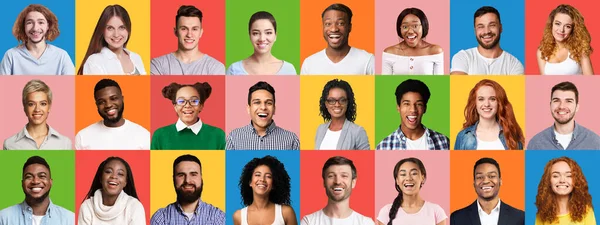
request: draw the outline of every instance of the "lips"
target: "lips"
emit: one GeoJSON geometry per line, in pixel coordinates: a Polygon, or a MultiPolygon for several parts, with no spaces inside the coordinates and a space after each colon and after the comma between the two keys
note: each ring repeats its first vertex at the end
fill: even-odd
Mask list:
{"type": "Polygon", "coordinates": [[[36,193],[37,193],[41,192],[43,188],[39,187],[33,187],[35,188],[30,188],[31,192],[36,193]]]}
{"type": "Polygon", "coordinates": [[[269,44],[267,43],[259,43],[261,44],[257,44],[257,46],[260,50],[261,49],[267,48],[269,44]]]}
{"type": "Polygon", "coordinates": [[[329,34],[328,37],[329,41],[334,44],[336,44],[340,42],[342,35],[340,34],[329,34]]]}
{"type": "Polygon", "coordinates": [[[334,193],[339,193],[343,191],[344,189],[340,187],[335,187],[337,188],[333,188],[334,193]]]}
{"type": "Polygon", "coordinates": [[[257,114],[259,118],[265,118],[269,115],[266,113],[259,113],[257,114]]]}
{"type": "Polygon", "coordinates": [[[407,116],[406,118],[409,123],[415,123],[417,118],[417,116],[407,116]]]}
{"type": "Polygon", "coordinates": [[[105,112],[108,114],[106,115],[113,116],[118,112],[117,109],[111,109],[105,112]]]}
{"type": "Polygon", "coordinates": [[[116,188],[120,185],[116,182],[110,181],[108,183],[108,187],[112,188],[116,188]]]}

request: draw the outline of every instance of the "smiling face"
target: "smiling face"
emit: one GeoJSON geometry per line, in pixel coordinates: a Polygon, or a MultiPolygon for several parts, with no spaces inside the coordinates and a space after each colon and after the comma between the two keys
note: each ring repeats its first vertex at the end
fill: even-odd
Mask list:
{"type": "Polygon", "coordinates": [[[275,103],[272,94],[266,90],[261,89],[253,92],[252,91],[250,104],[247,108],[248,113],[250,116],[252,121],[255,128],[265,129],[271,124],[272,118],[275,113],[275,103]]]}
{"type": "Polygon", "coordinates": [[[267,53],[271,51],[272,46],[276,40],[276,35],[274,27],[270,20],[266,19],[258,19],[252,23],[250,31],[250,39],[253,45],[254,51],[257,53],[267,53]]]}
{"type": "Polygon", "coordinates": [[[260,195],[269,195],[269,194],[273,187],[272,188],[273,182],[273,178],[271,170],[268,166],[264,165],[259,165],[254,169],[251,180],[249,185],[253,190],[254,193],[260,195]]]}
{"type": "Polygon", "coordinates": [[[46,123],[51,106],[49,102],[47,94],[43,92],[39,91],[38,92],[34,92],[27,95],[26,103],[25,108],[25,112],[29,122],[32,125],[42,125],[46,123]]]}
{"type": "Polygon", "coordinates": [[[30,202],[41,202],[45,200],[48,196],[50,192],[52,185],[52,181],[49,170],[44,165],[40,164],[32,164],[27,166],[23,172],[22,183],[22,188],[26,197],[26,200],[30,202]]]}
{"type": "Polygon", "coordinates": [[[128,31],[121,18],[116,16],[112,16],[108,21],[104,30],[104,39],[108,45],[107,47],[112,50],[122,49],[124,44],[128,39],[128,31]]]}
{"type": "Polygon", "coordinates": [[[180,16],[177,22],[177,26],[175,29],[176,35],[178,38],[178,48],[185,51],[196,50],[198,46],[199,40],[203,34],[203,30],[202,25],[198,17],[190,17],[180,16]]]}
{"type": "Polygon", "coordinates": [[[43,14],[39,12],[35,11],[30,11],[27,15],[25,19],[25,24],[24,30],[28,38],[28,42],[36,44],[40,42],[45,40],[46,34],[49,28],[48,22],[43,14]]]}
{"type": "Polygon", "coordinates": [[[554,38],[557,42],[562,42],[567,39],[570,35],[573,29],[573,22],[572,18],[568,15],[563,13],[557,13],[554,18],[553,24],[552,27],[552,34],[554,38]]]}
{"type": "Polygon", "coordinates": [[[552,97],[550,105],[551,107],[551,112],[554,119],[556,123],[561,124],[566,124],[572,121],[575,115],[578,110],[579,106],[576,101],[576,97],[574,91],[569,91],[557,90],[552,93],[552,97]]]}
{"type": "Polygon", "coordinates": [[[352,170],[350,165],[332,165],[327,168],[325,172],[325,176],[324,185],[326,189],[326,193],[330,201],[336,202],[340,202],[345,200],[349,198],[351,194],[352,190],[356,184],[356,179],[352,179],[352,170]]]}
{"type": "Polygon", "coordinates": [[[336,10],[329,10],[325,12],[322,20],[323,24],[323,34],[324,38],[327,42],[329,47],[333,49],[339,49],[344,47],[348,45],[348,40],[349,34],[351,30],[351,25],[348,20],[349,20],[348,15],[344,12],[336,10]]]}
{"type": "Polygon", "coordinates": [[[176,94],[176,99],[175,110],[177,113],[180,120],[189,126],[197,122],[198,116],[204,106],[200,102],[200,96],[196,89],[190,86],[186,86],[179,89],[176,94]]]}
{"type": "Polygon", "coordinates": [[[570,167],[565,161],[560,161],[553,164],[551,168],[551,179],[550,181],[551,187],[554,193],[560,196],[568,195],[572,192],[573,188],[573,181],[570,167]]]}
{"type": "Polygon", "coordinates": [[[345,90],[344,90],[340,88],[332,88],[331,90],[330,88],[325,104],[329,114],[330,114],[332,119],[334,119],[345,118],[345,114],[347,110],[348,101],[347,96],[345,90]]]}
{"type": "Polygon", "coordinates": [[[418,164],[411,162],[405,162],[399,167],[398,174],[396,178],[396,183],[400,188],[403,194],[408,195],[414,195],[419,193],[421,188],[422,183],[423,183],[425,178],[419,169],[418,164]]]}
{"type": "Polygon", "coordinates": [[[118,88],[114,86],[109,86],[99,90],[95,94],[96,104],[99,115],[106,121],[113,123],[117,123],[122,119],[124,108],[123,96],[118,88]]]}
{"type": "Polygon", "coordinates": [[[407,45],[411,47],[416,47],[417,44],[421,41],[423,32],[422,30],[421,21],[417,16],[412,14],[408,14],[403,18],[401,26],[401,33],[404,40],[407,45]]]}
{"type": "Polygon", "coordinates": [[[408,92],[403,95],[400,104],[397,109],[400,114],[402,127],[407,129],[414,130],[421,128],[421,121],[422,117],[426,110],[426,106],[422,97],[419,93],[415,92],[408,92]]]}
{"type": "Polygon", "coordinates": [[[117,160],[110,160],[104,167],[102,173],[101,179],[102,191],[103,195],[110,196],[118,196],[127,184],[127,170],[125,166],[121,161],[117,160]]]}
{"type": "Polygon", "coordinates": [[[487,13],[475,19],[475,32],[477,40],[480,46],[486,49],[491,49],[497,46],[500,40],[500,35],[502,31],[502,27],[496,14],[492,13],[487,13]]]}
{"type": "Polygon", "coordinates": [[[474,187],[479,199],[489,201],[495,199],[498,195],[500,188],[502,182],[499,176],[499,172],[495,165],[488,163],[483,163],[476,166],[475,172],[474,187]]]}
{"type": "Polygon", "coordinates": [[[200,198],[202,193],[203,187],[203,182],[200,165],[198,163],[191,161],[183,161],[178,163],[175,169],[174,181],[178,202],[183,203],[190,203],[194,202],[200,198]]]}
{"type": "Polygon", "coordinates": [[[487,86],[482,86],[477,90],[476,95],[476,108],[480,119],[495,119],[497,113],[498,107],[498,103],[496,95],[494,88],[486,85],[487,86]]]}

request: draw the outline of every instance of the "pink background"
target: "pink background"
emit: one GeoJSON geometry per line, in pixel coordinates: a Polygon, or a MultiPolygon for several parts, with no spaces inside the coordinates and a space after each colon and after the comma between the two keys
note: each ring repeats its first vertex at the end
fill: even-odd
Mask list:
{"type": "Polygon", "coordinates": [[[450,203],[449,186],[450,182],[449,177],[449,151],[377,151],[375,155],[375,185],[375,210],[374,215],[376,220],[382,207],[388,204],[393,203],[394,199],[398,194],[394,187],[393,171],[396,163],[404,158],[414,157],[420,159],[423,163],[427,173],[427,177],[423,186],[420,192],[420,196],[425,200],[439,205],[443,208],[448,218],[450,217],[450,203]]]}
{"type": "Polygon", "coordinates": [[[570,81],[576,85],[579,93],[579,109],[574,118],[575,121],[585,127],[597,133],[600,133],[600,123],[597,122],[597,103],[597,92],[600,82],[596,77],[590,76],[527,76],[526,79],[526,133],[526,142],[528,143],[531,138],[543,130],[553,125],[554,121],[550,111],[550,106],[551,90],[554,85],[564,81],[570,81]]]}
{"type": "Polygon", "coordinates": [[[381,74],[382,60],[382,54],[384,49],[395,44],[399,43],[400,39],[396,32],[396,21],[399,14],[406,8],[414,7],[422,10],[428,18],[429,24],[429,32],[425,40],[430,43],[440,45],[444,52],[444,74],[449,74],[450,54],[450,5],[449,0],[432,0],[428,1],[414,1],[410,3],[403,1],[375,1],[375,40],[376,74],[381,74]]]}
{"type": "Polygon", "coordinates": [[[69,138],[74,144],[74,76],[2,76],[0,79],[0,105],[4,108],[0,112],[0,138],[2,142],[7,138],[21,131],[28,122],[27,118],[23,110],[22,99],[22,90],[27,82],[34,79],[39,79],[46,83],[51,89],[53,96],[53,100],[47,122],[51,127],[61,134],[69,138]]]}
{"type": "Polygon", "coordinates": [[[248,102],[247,101],[249,88],[260,81],[265,81],[275,88],[275,102],[276,110],[273,118],[277,126],[295,133],[299,137],[300,124],[299,117],[299,99],[300,87],[299,76],[226,76],[226,133],[227,135],[234,129],[250,124],[251,119],[247,111],[248,102]]]}

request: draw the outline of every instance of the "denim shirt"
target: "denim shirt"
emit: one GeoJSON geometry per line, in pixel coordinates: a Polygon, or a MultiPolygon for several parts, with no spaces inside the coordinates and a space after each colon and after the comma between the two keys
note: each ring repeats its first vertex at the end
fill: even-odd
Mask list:
{"type": "MultiPolygon", "coordinates": [[[[4,209],[0,211],[0,225],[31,225],[33,216],[33,210],[24,200],[21,204],[15,205],[4,209]]],[[[75,225],[75,218],[74,213],[70,211],[59,206],[55,205],[50,201],[49,205],[44,216],[41,221],[41,225],[75,225]]]]}
{"type": "MultiPolygon", "coordinates": [[[[476,127],[477,129],[478,121],[474,124],[460,131],[457,136],[455,141],[454,150],[476,150],[477,148],[476,127]]],[[[502,126],[498,126],[500,127],[499,138],[505,149],[508,149],[504,135],[502,126]]],[[[521,150],[523,149],[522,145],[519,141],[518,145],[518,149],[521,150]]]]}

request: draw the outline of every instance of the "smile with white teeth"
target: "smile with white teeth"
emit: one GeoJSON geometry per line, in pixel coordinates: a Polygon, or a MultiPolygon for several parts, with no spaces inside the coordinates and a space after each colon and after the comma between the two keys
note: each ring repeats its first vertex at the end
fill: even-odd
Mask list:
{"type": "Polygon", "coordinates": [[[482,111],[487,112],[493,111],[492,110],[492,108],[482,108],[482,111]]]}
{"type": "Polygon", "coordinates": [[[182,113],[185,115],[192,115],[194,111],[183,111],[182,113]]]}
{"type": "Polygon", "coordinates": [[[406,117],[409,122],[411,122],[411,123],[416,121],[417,116],[408,116],[406,117]]]}
{"type": "Polygon", "coordinates": [[[35,193],[37,193],[41,191],[43,189],[40,187],[33,187],[35,188],[31,188],[31,191],[35,193]]]}
{"type": "Polygon", "coordinates": [[[334,188],[334,191],[343,191],[343,188],[339,187],[338,188],[334,188]]]}
{"type": "Polygon", "coordinates": [[[117,109],[111,109],[105,112],[110,116],[115,115],[117,113],[117,109]]]}
{"type": "Polygon", "coordinates": [[[261,118],[266,118],[268,115],[269,114],[263,113],[258,113],[257,115],[261,118]]]}
{"type": "Polygon", "coordinates": [[[109,185],[119,185],[115,182],[108,182],[109,185]]]}
{"type": "Polygon", "coordinates": [[[565,115],[569,113],[566,111],[560,111],[556,113],[560,115],[565,115]]]}
{"type": "Polygon", "coordinates": [[[192,43],[196,40],[192,39],[185,39],[184,41],[187,43],[192,43]]]}
{"type": "Polygon", "coordinates": [[[480,188],[483,190],[490,190],[494,187],[487,186],[485,186],[480,188]]]}
{"type": "Polygon", "coordinates": [[[327,36],[331,39],[339,39],[341,36],[342,35],[336,34],[330,34],[327,36]]]}
{"type": "Polygon", "coordinates": [[[412,187],[410,188],[414,187],[414,184],[404,184],[404,187],[412,187]]]}

